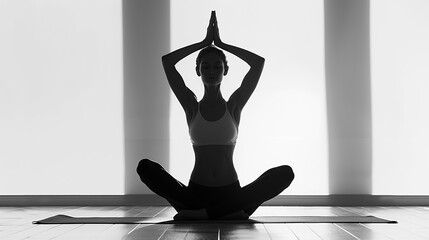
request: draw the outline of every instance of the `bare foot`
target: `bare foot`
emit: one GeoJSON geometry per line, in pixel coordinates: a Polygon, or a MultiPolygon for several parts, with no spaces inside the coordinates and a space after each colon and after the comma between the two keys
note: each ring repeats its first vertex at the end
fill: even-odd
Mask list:
{"type": "Polygon", "coordinates": [[[220,218],[220,219],[225,220],[244,220],[249,219],[249,215],[247,214],[242,210],[238,211],[237,211],[226,215],[220,218]]]}
{"type": "Polygon", "coordinates": [[[179,212],[174,216],[174,220],[180,221],[193,220],[208,220],[209,218],[206,209],[190,210],[185,210],[182,210],[179,212]]]}

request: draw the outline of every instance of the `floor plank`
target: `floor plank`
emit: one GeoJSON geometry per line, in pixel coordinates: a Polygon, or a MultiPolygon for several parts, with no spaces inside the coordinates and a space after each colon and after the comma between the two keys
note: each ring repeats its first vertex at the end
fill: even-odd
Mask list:
{"type": "Polygon", "coordinates": [[[219,225],[215,224],[206,225],[202,224],[193,224],[189,230],[188,231],[187,235],[185,236],[185,240],[198,240],[202,239],[209,240],[217,240],[219,235],[219,231],[220,231],[219,225]]]}
{"type": "Polygon", "coordinates": [[[333,224],[323,223],[319,223],[321,224],[307,224],[312,231],[318,235],[321,239],[326,240],[355,240],[359,238],[357,238],[348,232],[338,227],[337,225],[333,224]]]}
{"type": "Polygon", "coordinates": [[[160,239],[160,237],[172,226],[168,225],[162,225],[140,225],[135,229],[131,232],[123,237],[124,240],[140,240],[145,239],[150,240],[154,239],[155,240],[160,239]]]}
{"type": "Polygon", "coordinates": [[[377,240],[389,240],[390,238],[384,233],[375,231],[375,230],[368,228],[361,224],[335,224],[335,225],[352,235],[358,239],[377,240]]]}
{"type": "MultiPolygon", "coordinates": [[[[350,207],[345,209],[358,213],[362,215],[375,215],[375,216],[394,220],[398,221],[398,224],[363,224],[367,228],[381,232],[388,236],[392,239],[415,239],[420,240],[425,239],[429,239],[429,227],[425,223],[421,221],[424,218],[417,218],[410,214],[407,209],[404,209],[400,207],[350,207]]],[[[420,207],[412,207],[413,209],[420,207]]],[[[429,217],[429,211],[428,214],[429,217]]]]}
{"type": "Polygon", "coordinates": [[[220,239],[237,239],[260,240],[265,240],[265,239],[269,240],[270,236],[267,231],[263,224],[222,224],[219,228],[219,233],[220,239]]]}
{"type": "Polygon", "coordinates": [[[270,239],[275,240],[298,240],[297,236],[293,233],[293,232],[288,226],[288,224],[264,224],[264,226],[269,235],[270,239]]]}
{"type": "Polygon", "coordinates": [[[296,237],[300,240],[320,240],[323,239],[319,236],[313,231],[305,224],[290,224],[289,227],[296,237]]]}
{"type": "Polygon", "coordinates": [[[372,230],[383,234],[391,239],[396,240],[401,240],[405,239],[410,240],[418,240],[429,239],[428,237],[429,235],[421,235],[420,236],[418,232],[412,232],[400,227],[400,226],[389,224],[364,224],[365,227],[372,230]]]}

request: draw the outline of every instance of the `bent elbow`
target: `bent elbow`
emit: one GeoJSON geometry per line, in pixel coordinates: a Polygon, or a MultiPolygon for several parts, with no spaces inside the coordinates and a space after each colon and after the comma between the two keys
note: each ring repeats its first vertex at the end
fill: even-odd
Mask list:
{"type": "Polygon", "coordinates": [[[163,55],[161,58],[161,60],[163,64],[163,65],[167,62],[168,58],[167,55],[163,55]]]}
{"type": "Polygon", "coordinates": [[[261,72],[264,67],[265,62],[265,58],[261,57],[258,57],[255,61],[253,66],[258,69],[261,69],[261,72]]]}
{"type": "Polygon", "coordinates": [[[173,65],[171,62],[171,58],[167,55],[169,54],[162,56],[161,58],[163,67],[165,68],[173,65]]]}
{"type": "Polygon", "coordinates": [[[252,64],[254,66],[259,68],[263,67],[265,62],[265,58],[262,57],[258,55],[255,55],[257,56],[253,59],[252,64]]]}
{"type": "Polygon", "coordinates": [[[174,56],[170,55],[171,54],[167,54],[161,57],[162,63],[165,69],[166,66],[167,67],[174,67],[177,62],[174,56]]]}
{"type": "Polygon", "coordinates": [[[263,57],[259,57],[259,61],[258,59],[259,64],[263,66],[265,62],[265,58],[263,57]]]}

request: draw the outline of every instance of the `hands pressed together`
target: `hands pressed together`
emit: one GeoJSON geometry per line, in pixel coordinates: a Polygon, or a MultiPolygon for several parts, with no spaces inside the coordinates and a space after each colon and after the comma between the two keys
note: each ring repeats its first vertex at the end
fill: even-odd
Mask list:
{"type": "Polygon", "coordinates": [[[222,44],[222,42],[219,35],[219,31],[218,24],[215,11],[212,11],[210,20],[209,25],[207,29],[207,33],[205,38],[202,42],[206,45],[210,45],[213,43],[218,46],[222,44]]]}

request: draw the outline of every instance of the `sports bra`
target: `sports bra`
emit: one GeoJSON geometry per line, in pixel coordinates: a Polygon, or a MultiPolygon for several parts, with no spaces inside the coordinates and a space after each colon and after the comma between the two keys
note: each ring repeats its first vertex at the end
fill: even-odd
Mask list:
{"type": "Polygon", "coordinates": [[[189,132],[192,143],[194,146],[215,145],[235,145],[238,134],[238,127],[236,123],[228,109],[225,102],[226,109],[223,116],[219,120],[215,121],[208,121],[201,115],[200,108],[200,103],[198,103],[198,111],[196,115],[189,125],[189,132]]]}

